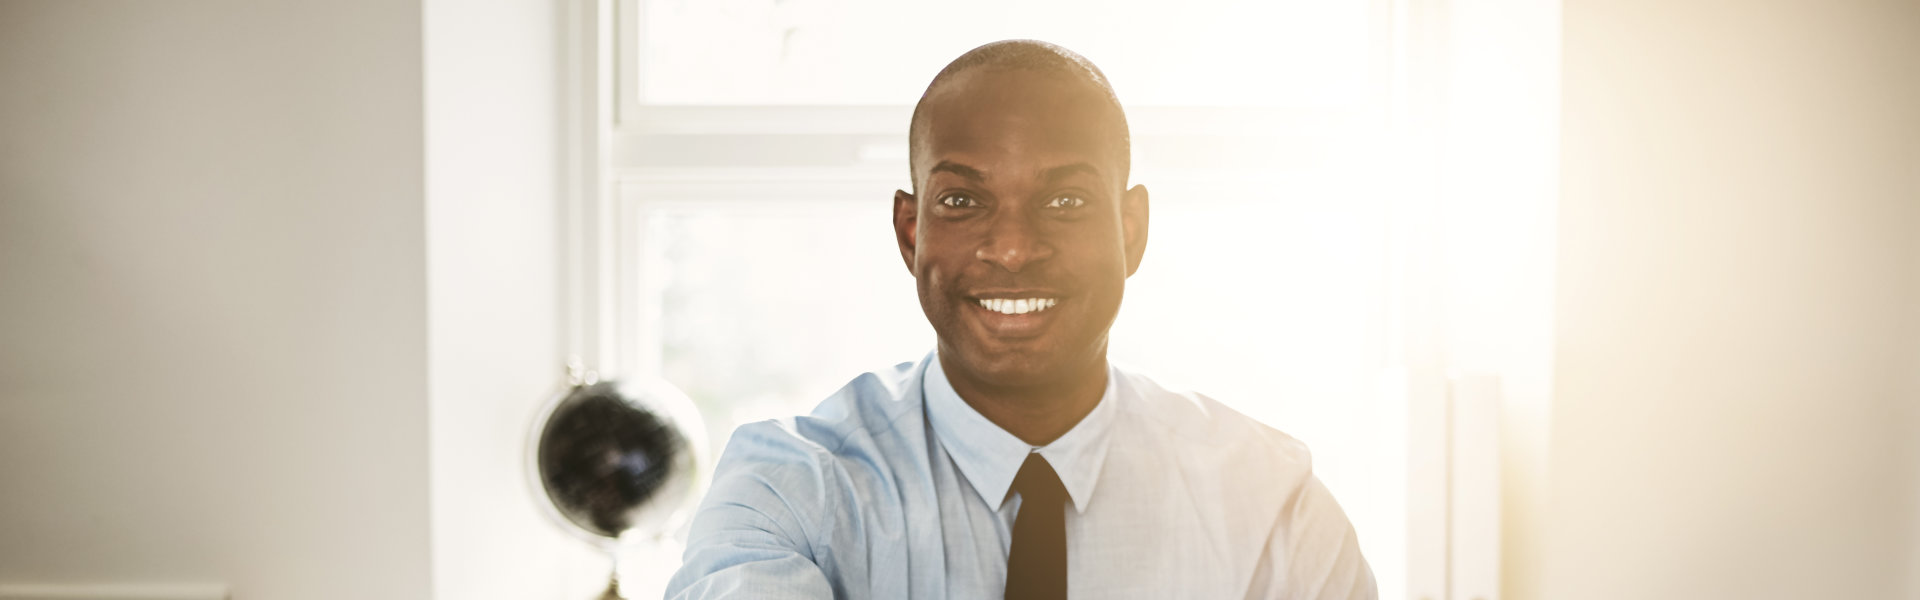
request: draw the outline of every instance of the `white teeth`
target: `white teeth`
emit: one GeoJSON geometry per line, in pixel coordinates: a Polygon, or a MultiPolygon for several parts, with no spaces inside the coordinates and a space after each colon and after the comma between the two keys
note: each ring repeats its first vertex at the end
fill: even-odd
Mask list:
{"type": "Polygon", "coordinates": [[[1051,308],[1057,304],[1057,299],[1047,298],[1031,298],[1029,299],[979,299],[978,301],[982,307],[998,313],[1014,315],[1043,311],[1051,308]]]}

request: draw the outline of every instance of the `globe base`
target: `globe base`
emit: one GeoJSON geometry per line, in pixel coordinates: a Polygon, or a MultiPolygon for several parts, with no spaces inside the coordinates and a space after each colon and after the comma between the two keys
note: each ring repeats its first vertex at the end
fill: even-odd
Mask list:
{"type": "Polygon", "coordinates": [[[608,586],[596,600],[627,600],[620,595],[618,582],[617,578],[610,578],[608,586]]]}

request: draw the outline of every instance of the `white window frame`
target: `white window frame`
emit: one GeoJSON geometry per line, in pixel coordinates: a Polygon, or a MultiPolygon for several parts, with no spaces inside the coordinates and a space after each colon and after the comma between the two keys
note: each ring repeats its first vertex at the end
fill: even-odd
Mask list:
{"type": "MultiPolygon", "coordinates": [[[[756,197],[832,201],[878,197],[903,184],[906,173],[874,168],[652,168],[625,160],[626,150],[655,135],[899,135],[912,107],[732,106],[648,106],[641,104],[637,72],[625,66],[638,55],[637,37],[639,0],[579,0],[569,3],[566,78],[566,191],[563,301],[567,351],[607,377],[652,371],[659,360],[644,332],[657,331],[658,311],[645,309],[642,299],[651,285],[640,256],[645,213],[665,207],[709,207],[717,203],[752,204],[756,197]]],[[[1404,167],[1404,190],[1391,242],[1395,293],[1393,357],[1399,363],[1385,376],[1382,388],[1406,402],[1408,477],[1405,482],[1407,547],[1368,550],[1376,565],[1401,565],[1407,570],[1405,597],[1428,600],[1500,598],[1500,533],[1499,382],[1490,377],[1450,375],[1445,357],[1442,266],[1435,259],[1440,235],[1432,226],[1440,174],[1419,159],[1442,152],[1443,104],[1447,83],[1448,3],[1444,0],[1371,0],[1374,27],[1388,42],[1375,48],[1375,82],[1385,88],[1380,105],[1366,109],[1399,141],[1396,154],[1382,158],[1383,165],[1404,167]],[[1379,555],[1382,551],[1404,557],[1404,562],[1379,555]]],[[[1330,113],[1310,110],[1233,110],[1142,107],[1128,110],[1136,140],[1182,135],[1267,134],[1278,140],[1311,140],[1326,131],[1330,113]]]]}

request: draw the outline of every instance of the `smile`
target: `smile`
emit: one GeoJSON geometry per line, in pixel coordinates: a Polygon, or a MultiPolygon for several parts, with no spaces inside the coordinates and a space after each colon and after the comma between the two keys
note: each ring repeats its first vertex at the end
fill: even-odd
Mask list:
{"type": "Polygon", "coordinates": [[[990,311],[1010,315],[1017,315],[1045,311],[1056,305],[1059,301],[1054,298],[1023,298],[1019,299],[1007,298],[981,298],[976,301],[984,308],[990,311]]]}

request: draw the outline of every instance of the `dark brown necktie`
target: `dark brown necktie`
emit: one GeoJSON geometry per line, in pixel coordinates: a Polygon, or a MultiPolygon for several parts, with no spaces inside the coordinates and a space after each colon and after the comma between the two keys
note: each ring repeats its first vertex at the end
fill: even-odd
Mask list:
{"type": "Polygon", "coordinates": [[[1009,553],[1005,599],[1010,600],[1065,600],[1067,588],[1067,549],[1064,525],[1064,511],[1067,494],[1057,474],[1039,453],[1030,453],[1017,475],[1012,486],[1022,497],[1013,530],[1011,549],[1009,553]]]}

